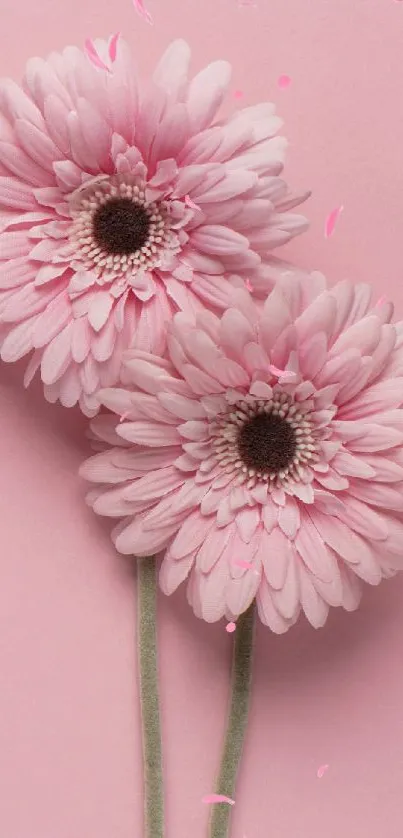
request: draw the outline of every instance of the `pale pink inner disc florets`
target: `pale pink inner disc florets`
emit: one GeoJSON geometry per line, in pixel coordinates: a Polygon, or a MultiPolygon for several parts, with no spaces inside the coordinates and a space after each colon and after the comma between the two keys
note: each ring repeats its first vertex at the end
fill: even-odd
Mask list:
{"type": "Polygon", "coordinates": [[[71,214],[73,221],[69,238],[74,246],[74,258],[86,270],[92,271],[100,285],[121,280],[119,285],[122,290],[138,273],[153,269],[163,261],[162,256],[168,252],[175,252],[179,245],[171,229],[169,218],[169,208],[168,204],[146,201],[145,185],[142,181],[131,183],[128,178],[115,177],[102,180],[91,189],[87,189],[74,202],[71,214]]]}
{"type": "Polygon", "coordinates": [[[278,388],[273,390],[273,397],[267,400],[249,401],[239,401],[233,405],[230,414],[217,416],[215,421],[210,426],[213,450],[217,461],[225,472],[233,474],[236,484],[245,484],[247,488],[252,488],[259,482],[268,483],[269,489],[283,487],[292,482],[298,482],[307,478],[307,473],[304,467],[317,461],[319,457],[316,441],[318,433],[310,417],[310,411],[304,409],[293,400],[292,395],[278,388]]]}

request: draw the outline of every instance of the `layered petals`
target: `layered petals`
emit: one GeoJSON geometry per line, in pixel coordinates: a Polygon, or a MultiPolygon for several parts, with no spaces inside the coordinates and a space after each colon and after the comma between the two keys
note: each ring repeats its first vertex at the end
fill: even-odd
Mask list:
{"type": "Polygon", "coordinates": [[[255,598],[261,620],[277,633],[288,631],[302,611],[316,629],[325,623],[331,606],[352,610],[359,605],[362,581],[375,586],[402,566],[403,508],[403,389],[399,374],[403,361],[399,327],[390,323],[391,309],[371,308],[370,288],[342,283],[328,290],[323,276],[286,273],[278,281],[262,307],[243,289],[233,290],[232,305],[223,315],[202,311],[190,317],[177,313],[168,329],[167,358],[133,350],[126,356],[123,388],[100,391],[101,402],[121,418],[100,416],[93,421],[93,433],[106,447],[83,466],[83,476],[96,485],[96,495],[90,493],[89,502],[98,513],[121,518],[115,541],[120,552],[141,556],[163,551],[160,585],[167,595],[187,581],[188,598],[197,615],[207,621],[237,618],[255,598]]]}
{"type": "Polygon", "coordinates": [[[166,348],[166,324],[178,310],[190,315],[205,308],[222,311],[228,307],[233,288],[248,284],[261,299],[272,287],[276,270],[286,270],[273,261],[271,250],[307,228],[305,219],[288,211],[308,196],[289,194],[287,185],[279,176],[283,168],[284,140],[276,136],[281,124],[270,103],[247,108],[225,120],[218,115],[229,86],[231,69],[227,61],[214,61],[193,78],[189,77],[190,49],[184,41],[173,42],[162,57],[148,85],[141,87],[129,48],[117,35],[111,42],[87,41],[86,53],[74,47],[28,63],[22,89],[9,79],[0,82],[0,354],[7,363],[35,352],[35,362],[29,365],[26,380],[40,370],[46,397],[70,405],[77,403],[88,416],[96,413],[99,407],[94,394],[98,386],[108,387],[119,382],[122,352],[130,348],[161,354],[166,348]]]}

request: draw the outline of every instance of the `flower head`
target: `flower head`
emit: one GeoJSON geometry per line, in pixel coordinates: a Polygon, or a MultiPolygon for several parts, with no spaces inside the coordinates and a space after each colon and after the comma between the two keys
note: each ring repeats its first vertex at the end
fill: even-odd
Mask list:
{"type": "Polygon", "coordinates": [[[160,583],[167,594],[188,578],[188,597],[197,615],[207,620],[234,619],[256,598],[261,620],[279,633],[294,623],[302,609],[314,627],[324,625],[330,605],[356,609],[360,598],[360,579],[374,585],[402,566],[403,454],[403,323],[391,324],[392,306],[384,302],[371,307],[371,290],[365,285],[352,286],[343,282],[329,291],[322,276],[315,274],[303,277],[291,275],[280,280],[261,308],[243,291],[235,292],[234,306],[220,317],[206,311],[197,314],[195,325],[183,314],[176,314],[169,328],[167,361],[139,351],[130,352],[125,367],[129,387],[102,391],[102,403],[124,419],[120,422],[111,414],[97,417],[92,425],[96,437],[106,449],[85,462],[82,475],[98,485],[88,498],[96,513],[122,518],[115,531],[115,544],[122,553],[143,556],[165,550],[160,583]]]}
{"type": "Polygon", "coordinates": [[[270,103],[248,107],[224,120],[218,114],[230,81],[230,65],[218,60],[188,81],[189,47],[182,41],[175,42],[162,58],[149,85],[139,86],[129,48],[115,37],[109,46],[115,60],[110,66],[107,43],[100,41],[92,45],[93,63],[81,50],[71,47],[45,61],[38,58],[28,62],[23,90],[9,79],[0,83],[0,340],[2,360],[12,362],[34,351],[26,375],[27,383],[40,367],[47,398],[70,406],[78,402],[89,416],[97,410],[96,389],[118,381],[122,351],[130,346],[159,354],[164,350],[166,323],[178,309],[189,314],[204,306],[225,309],[231,287],[248,282],[257,296],[271,287],[276,269],[271,267],[271,250],[305,228],[305,219],[288,211],[307,196],[290,197],[286,184],[280,178],[285,140],[275,136],[281,123],[270,103]]]}

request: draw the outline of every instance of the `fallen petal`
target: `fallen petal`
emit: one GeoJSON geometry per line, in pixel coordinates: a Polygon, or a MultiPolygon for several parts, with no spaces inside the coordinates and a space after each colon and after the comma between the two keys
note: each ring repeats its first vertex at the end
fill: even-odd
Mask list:
{"type": "Polygon", "coordinates": [[[341,205],[330,212],[326,219],[325,226],[325,237],[328,238],[333,234],[338,219],[344,208],[343,205],[341,205]]]}
{"type": "Polygon", "coordinates": [[[115,33],[111,38],[109,44],[109,50],[108,48],[109,57],[112,63],[115,61],[117,53],[117,46],[120,35],[120,33],[115,33]]]}
{"type": "Polygon", "coordinates": [[[202,798],[202,803],[227,803],[231,805],[235,804],[234,800],[224,795],[216,794],[211,794],[202,798]]]}
{"type": "Polygon", "coordinates": [[[97,51],[94,42],[89,38],[87,38],[84,45],[84,48],[88,58],[90,61],[96,68],[104,70],[110,73],[110,69],[104,61],[102,60],[97,51]]]}
{"type": "Polygon", "coordinates": [[[145,21],[151,25],[153,25],[153,20],[150,12],[146,9],[144,5],[143,0],[133,0],[133,6],[136,11],[145,21]]]}
{"type": "Polygon", "coordinates": [[[239,559],[241,560],[235,560],[234,563],[236,565],[246,569],[252,569],[254,566],[252,562],[250,562],[243,560],[239,559]]]}
{"type": "Polygon", "coordinates": [[[291,77],[285,74],[283,74],[279,76],[278,81],[278,85],[280,89],[284,89],[288,87],[291,83],[291,77]]]}

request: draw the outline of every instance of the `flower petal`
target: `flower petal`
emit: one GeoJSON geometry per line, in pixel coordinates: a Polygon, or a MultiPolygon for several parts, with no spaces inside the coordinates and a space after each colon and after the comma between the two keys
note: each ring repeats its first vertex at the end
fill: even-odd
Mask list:
{"type": "Polygon", "coordinates": [[[203,517],[197,508],[186,518],[170,547],[170,555],[175,559],[180,559],[186,556],[199,547],[207,536],[209,531],[214,525],[214,517],[203,517]]]}
{"type": "Polygon", "coordinates": [[[124,422],[117,428],[117,432],[122,438],[134,443],[154,447],[163,447],[177,445],[180,441],[180,435],[175,427],[157,423],[136,421],[137,422],[124,422]]]}
{"type": "Polygon", "coordinates": [[[167,94],[173,97],[174,100],[178,98],[184,90],[186,85],[191,53],[188,44],[183,39],[179,39],[171,43],[159,61],[155,69],[153,76],[154,82],[159,86],[163,87],[167,94]]]}
{"type": "Polygon", "coordinates": [[[216,61],[200,72],[190,83],[186,102],[192,129],[194,133],[201,131],[212,122],[222,102],[231,78],[231,67],[226,61],[216,61]]]}
{"type": "Polygon", "coordinates": [[[260,535],[258,548],[256,553],[255,560],[257,564],[262,563],[266,579],[272,588],[279,589],[283,587],[286,577],[288,564],[290,560],[290,544],[287,538],[278,527],[270,533],[264,528],[260,535]]]}
{"type": "Polygon", "coordinates": [[[226,227],[219,225],[204,225],[196,230],[192,235],[191,240],[194,247],[205,253],[213,255],[224,256],[228,254],[236,254],[248,248],[249,244],[248,239],[239,233],[226,227]]]}
{"type": "Polygon", "coordinates": [[[113,307],[113,299],[108,292],[99,292],[90,303],[88,311],[88,319],[93,329],[98,332],[105,324],[113,307]]]}
{"type": "Polygon", "coordinates": [[[41,367],[41,376],[44,383],[50,385],[56,382],[67,369],[72,359],[71,353],[72,324],[70,321],[48,344],[43,352],[41,367]]]}

